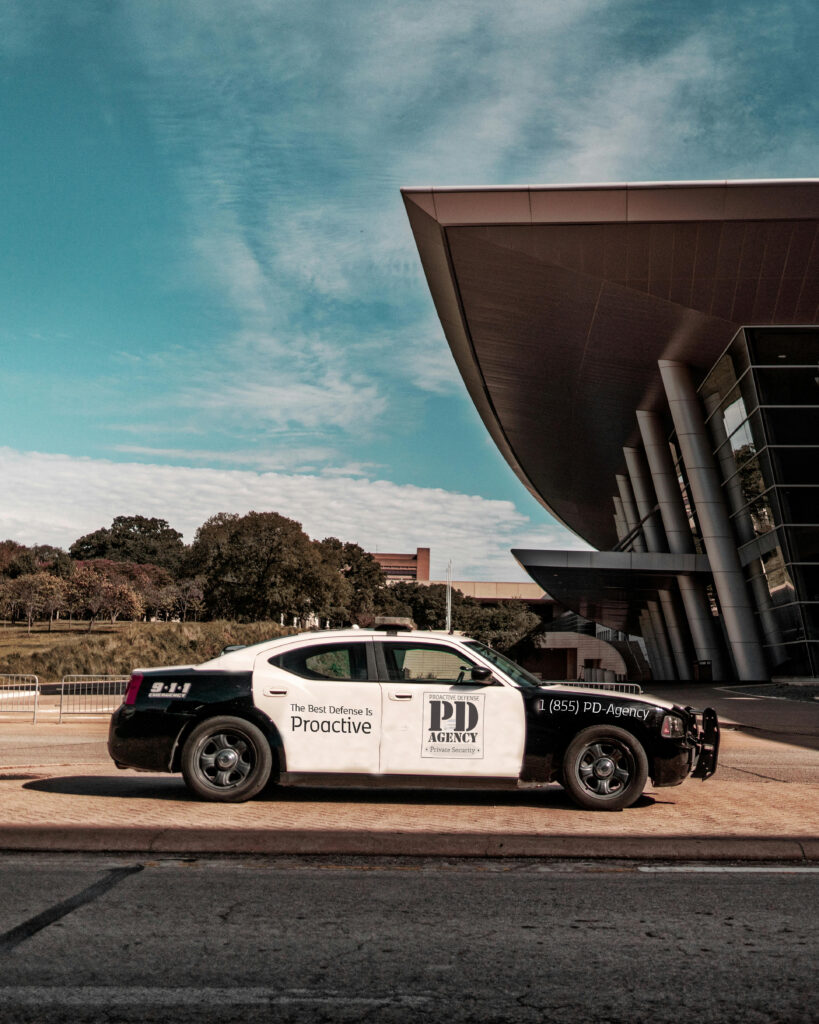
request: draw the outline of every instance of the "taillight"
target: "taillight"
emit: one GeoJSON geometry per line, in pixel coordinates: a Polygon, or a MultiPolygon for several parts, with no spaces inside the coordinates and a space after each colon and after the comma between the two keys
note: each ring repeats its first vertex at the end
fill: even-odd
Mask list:
{"type": "Polygon", "coordinates": [[[124,701],[125,705],[134,705],[144,676],[140,673],[132,673],[127,688],[124,701]]]}

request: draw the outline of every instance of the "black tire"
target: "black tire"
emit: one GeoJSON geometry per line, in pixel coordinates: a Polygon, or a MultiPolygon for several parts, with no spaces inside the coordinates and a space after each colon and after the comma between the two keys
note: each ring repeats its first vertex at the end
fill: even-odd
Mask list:
{"type": "Polygon", "coordinates": [[[189,789],[201,799],[219,802],[243,802],[258,794],[270,780],[273,764],[273,757],[268,740],[257,726],[241,718],[229,716],[218,716],[207,719],[194,728],[184,745],[181,760],[182,774],[189,789]]]}
{"type": "Polygon", "coordinates": [[[602,725],[587,728],[578,733],[567,749],[563,760],[562,783],[575,803],[586,809],[616,811],[632,805],[642,793],[648,776],[648,761],[642,745],[631,733],[614,726],[602,725]]]}

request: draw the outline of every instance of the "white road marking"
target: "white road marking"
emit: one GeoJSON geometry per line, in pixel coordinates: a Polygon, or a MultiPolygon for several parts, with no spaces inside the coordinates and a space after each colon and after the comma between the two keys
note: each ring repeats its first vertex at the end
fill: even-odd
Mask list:
{"type": "Polygon", "coordinates": [[[641,872],[658,873],[771,873],[800,874],[819,873],[819,866],[800,865],[798,866],[786,865],[771,866],[747,865],[740,866],[718,865],[642,865],[636,869],[641,872]]]}
{"type": "Polygon", "coordinates": [[[415,995],[395,993],[369,997],[347,995],[338,992],[303,989],[278,989],[271,987],[154,987],[117,985],[113,986],[80,986],[71,988],[62,986],[0,986],[0,1003],[6,1006],[93,1007],[107,1008],[185,1006],[203,1007],[222,1006],[279,1006],[297,1004],[360,1007],[397,1006],[420,1006],[432,1001],[433,995],[415,995]]]}

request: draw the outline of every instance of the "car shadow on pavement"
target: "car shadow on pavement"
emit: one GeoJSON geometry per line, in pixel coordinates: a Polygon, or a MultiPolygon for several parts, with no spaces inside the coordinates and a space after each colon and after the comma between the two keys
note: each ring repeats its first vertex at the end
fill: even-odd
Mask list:
{"type": "Polygon", "coordinates": [[[192,799],[181,778],[172,776],[143,778],[131,776],[70,775],[72,776],[57,776],[25,782],[22,789],[65,795],[95,797],[110,797],[122,799],[155,799],[184,802],[192,799]]]}
{"type": "MultiPolygon", "coordinates": [[[[271,802],[289,804],[329,804],[354,803],[371,805],[408,805],[502,807],[547,807],[584,812],[576,806],[563,788],[556,784],[537,788],[519,790],[467,789],[435,789],[346,787],[342,788],[302,786],[283,788],[268,786],[253,802],[271,802]]],[[[24,783],[23,789],[63,795],[128,799],[158,800],[205,805],[191,795],[180,777],[88,776],[71,775],[36,779],[24,783]]],[[[666,802],[644,793],[630,809],[644,808],[666,802]]]]}

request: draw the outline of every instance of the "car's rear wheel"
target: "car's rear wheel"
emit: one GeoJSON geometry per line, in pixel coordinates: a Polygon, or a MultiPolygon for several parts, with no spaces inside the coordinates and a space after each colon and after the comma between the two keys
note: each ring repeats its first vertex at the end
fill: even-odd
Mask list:
{"type": "Polygon", "coordinates": [[[576,804],[584,808],[595,810],[620,810],[633,804],[643,792],[648,774],[648,761],[643,747],[633,735],[622,729],[612,726],[594,726],[579,732],[567,749],[563,760],[562,783],[576,804]]]}
{"type": "Polygon", "coordinates": [[[259,728],[252,723],[232,716],[219,716],[205,720],[193,729],[183,748],[181,762],[182,774],[189,789],[201,799],[223,802],[239,802],[247,800],[258,794],[270,779],[273,763],[273,756],[267,739],[259,728]]]}

